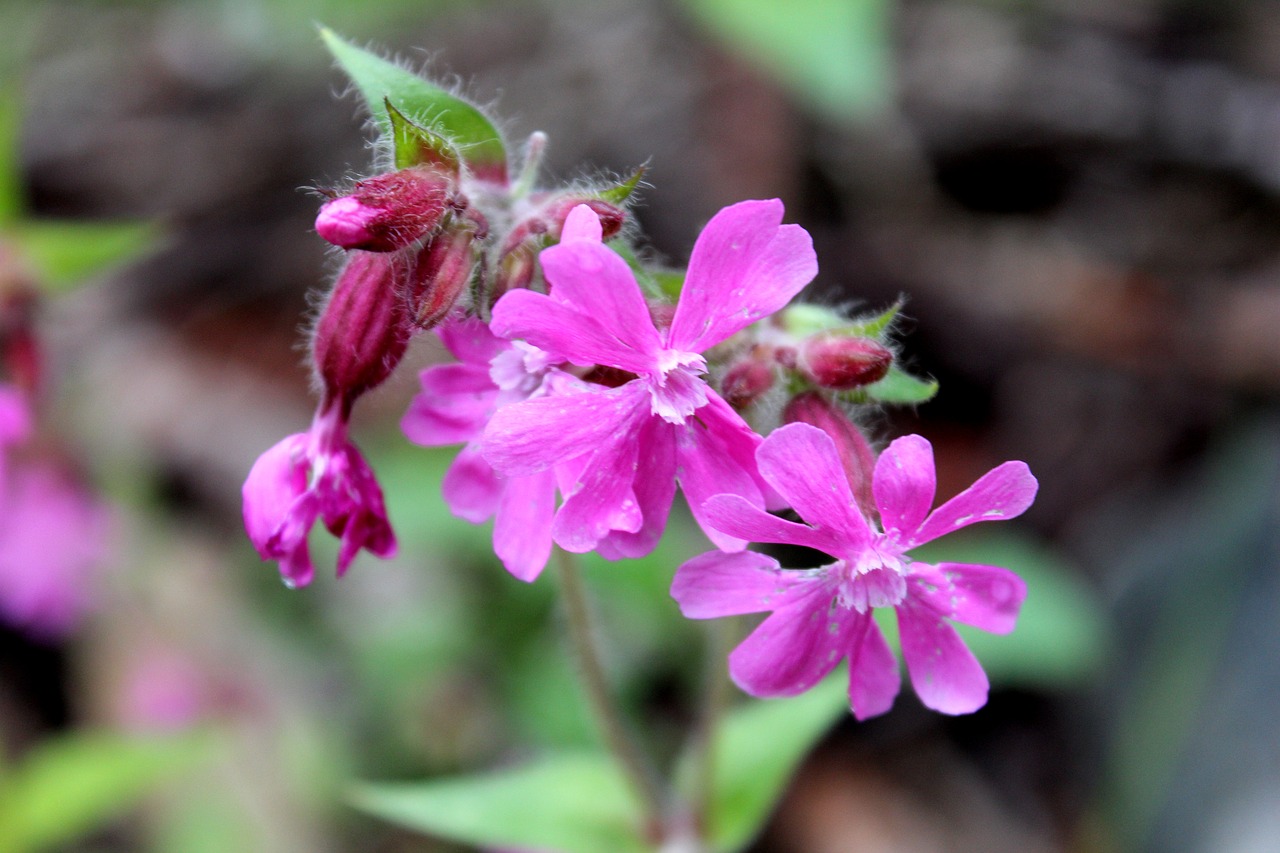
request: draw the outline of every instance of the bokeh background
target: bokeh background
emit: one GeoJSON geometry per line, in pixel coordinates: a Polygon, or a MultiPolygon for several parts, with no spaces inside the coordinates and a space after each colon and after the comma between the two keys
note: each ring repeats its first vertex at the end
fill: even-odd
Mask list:
{"type": "MultiPolygon", "coordinates": [[[[839,723],[804,764],[754,853],[881,851],[1127,851],[1261,853],[1280,849],[1280,110],[1280,5],[1242,0],[531,0],[524,2],[225,0],[6,3],[0,7],[0,86],[20,116],[9,157],[31,220],[146,223],[129,261],[51,295],[40,314],[52,386],[41,427],[111,504],[110,555],[94,578],[91,613],[64,637],[0,628],[0,833],[18,779],[55,827],[45,848],[85,851],[453,851],[461,849],[361,815],[345,803],[352,780],[417,779],[508,764],[542,750],[593,742],[559,646],[553,584],[514,582],[488,553],[488,532],[448,517],[437,491],[449,455],[410,447],[396,432],[418,365],[438,356],[428,341],[357,413],[356,436],[381,474],[403,549],[396,561],[359,560],[347,578],[289,592],[256,556],[240,529],[239,487],[256,454],[308,423],[313,405],[299,343],[312,294],[335,265],[311,227],[317,199],[304,188],[337,185],[369,167],[364,117],[316,37],[315,21],[451,79],[502,117],[512,140],[547,131],[549,176],[560,181],[649,167],[637,215],[654,255],[683,263],[699,227],[725,203],[775,195],[814,237],[822,270],[813,290],[828,303],[877,310],[906,293],[905,362],[942,383],[935,401],[870,424],[877,437],[920,431],[936,445],[944,495],[1006,458],[1025,459],[1042,482],[1037,505],[1011,529],[958,543],[1029,574],[1033,592],[1020,632],[979,647],[996,686],[986,710],[958,720],[927,713],[908,692],[883,719],[839,723]],[[119,732],[145,733],[155,750],[129,751],[119,732]]],[[[593,564],[589,573],[617,680],[661,753],[688,723],[698,627],[684,624],[665,593],[673,566],[705,545],[679,524],[657,555],[632,565],[593,564]]]]}

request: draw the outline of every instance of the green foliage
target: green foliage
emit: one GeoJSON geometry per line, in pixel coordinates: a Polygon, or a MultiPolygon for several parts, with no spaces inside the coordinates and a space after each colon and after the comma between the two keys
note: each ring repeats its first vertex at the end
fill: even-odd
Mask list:
{"type": "Polygon", "coordinates": [[[0,779],[0,847],[1,853],[24,853],[55,848],[97,828],[132,809],[144,797],[180,771],[187,770],[207,756],[209,743],[206,737],[187,735],[168,737],[143,737],[104,732],[78,732],[42,743],[22,764],[0,779]]]}
{"type": "Polygon", "coordinates": [[[634,171],[631,176],[622,181],[616,183],[597,192],[596,195],[603,200],[620,205],[629,199],[639,184],[646,170],[646,166],[641,166],[634,171]]]}
{"type": "Polygon", "coordinates": [[[475,107],[394,63],[348,43],[327,28],[321,27],[320,33],[329,50],[360,91],[382,134],[394,137],[392,118],[387,108],[390,103],[415,123],[450,139],[461,151],[468,165],[482,175],[497,180],[506,180],[507,156],[505,146],[495,126],[475,107]]]}
{"type": "Polygon", "coordinates": [[[839,120],[857,119],[883,107],[890,95],[889,25],[890,5],[888,0],[793,0],[783,3],[772,0],[685,0],[685,5],[743,55],[761,63],[819,109],[839,120]]]}
{"type": "Polygon", "coordinates": [[[456,175],[461,167],[461,158],[453,144],[446,138],[416,124],[403,115],[388,99],[384,99],[383,105],[388,115],[392,130],[394,161],[398,170],[420,165],[435,165],[456,175]]]}
{"type": "Polygon", "coordinates": [[[93,276],[142,256],[153,248],[159,236],[158,229],[150,223],[130,222],[25,221],[13,226],[11,237],[27,261],[32,264],[42,287],[53,292],[63,292],[93,276]]]}
{"type": "Polygon", "coordinates": [[[370,784],[358,786],[351,797],[357,808],[407,827],[464,843],[488,847],[511,846],[553,850],[559,853],[643,853],[650,848],[639,838],[641,820],[637,804],[611,760],[604,755],[585,753],[550,756],[519,767],[480,775],[414,784],[370,784]]]}
{"type": "MultiPolygon", "coordinates": [[[[847,677],[842,671],[799,697],[748,702],[726,716],[719,730],[714,756],[713,788],[708,815],[709,838],[716,853],[731,853],[744,849],[762,828],[802,759],[841,715],[849,713],[846,692],[847,677]]],[[[678,777],[687,795],[691,795],[694,755],[685,755],[678,777]]]]}
{"type": "Polygon", "coordinates": [[[938,392],[939,384],[933,380],[922,380],[910,375],[896,365],[891,366],[886,377],[858,391],[875,401],[884,403],[909,405],[927,402],[938,392]]]}

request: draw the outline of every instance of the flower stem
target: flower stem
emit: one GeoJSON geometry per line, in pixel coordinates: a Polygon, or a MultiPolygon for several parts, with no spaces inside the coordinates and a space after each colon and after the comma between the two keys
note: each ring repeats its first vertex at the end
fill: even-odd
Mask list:
{"type": "Polygon", "coordinates": [[[621,708],[612,697],[597,645],[588,602],[578,563],[574,555],[557,548],[556,565],[561,586],[571,645],[577,660],[578,668],[596,724],[638,799],[645,819],[645,831],[660,839],[665,834],[663,799],[656,775],[628,730],[621,708]]]}
{"type": "Polygon", "coordinates": [[[715,790],[715,777],[718,727],[727,705],[729,682],[725,665],[737,620],[721,619],[709,623],[707,634],[707,660],[704,672],[700,712],[694,737],[695,765],[693,800],[694,818],[702,839],[710,839],[714,829],[712,825],[712,809],[715,790]]]}

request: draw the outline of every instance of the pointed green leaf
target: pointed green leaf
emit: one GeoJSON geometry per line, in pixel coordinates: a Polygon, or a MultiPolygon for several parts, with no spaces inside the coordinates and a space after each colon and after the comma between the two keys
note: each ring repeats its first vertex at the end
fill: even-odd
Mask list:
{"type": "Polygon", "coordinates": [[[456,175],[460,171],[461,160],[456,148],[444,137],[409,120],[388,99],[384,99],[384,107],[389,115],[392,131],[395,164],[399,170],[421,165],[433,165],[443,168],[456,175]]]}
{"type": "Polygon", "coordinates": [[[585,753],[551,756],[517,768],[480,775],[413,784],[368,784],[357,787],[352,798],[357,808],[401,825],[458,842],[485,847],[520,847],[568,853],[644,853],[650,848],[639,839],[641,820],[635,800],[612,762],[603,755],[585,753]]]}
{"type": "MultiPolygon", "coordinates": [[[[708,825],[715,853],[733,853],[743,849],[757,835],[777,803],[802,759],[841,716],[848,713],[847,676],[842,670],[803,695],[791,698],[751,701],[727,715],[720,729],[714,755],[714,777],[708,825]]],[[[693,796],[694,756],[687,754],[683,757],[677,778],[686,795],[693,796]]]]}
{"type": "Polygon", "coordinates": [[[881,313],[850,322],[842,313],[822,306],[809,303],[796,303],[785,308],[782,313],[782,322],[788,333],[801,338],[823,333],[879,339],[895,320],[903,307],[900,300],[881,313]]]}
{"type": "Polygon", "coordinates": [[[105,732],[79,732],[48,741],[4,778],[0,791],[0,851],[11,853],[52,849],[94,830],[138,805],[139,800],[174,774],[192,767],[208,755],[208,738],[199,733],[165,737],[132,736],[105,732]]]}
{"type": "Polygon", "coordinates": [[[872,399],[883,403],[900,404],[916,404],[926,402],[937,393],[939,386],[935,380],[922,380],[912,376],[895,365],[891,367],[887,375],[879,381],[860,390],[872,399]]]}
{"type": "Polygon", "coordinates": [[[33,265],[42,285],[56,292],[63,291],[95,275],[142,256],[157,244],[159,236],[158,228],[151,223],[129,222],[29,221],[14,225],[12,239],[28,262],[33,265]]]}
{"type": "Polygon", "coordinates": [[[892,305],[882,313],[838,327],[835,331],[839,334],[852,337],[861,337],[879,339],[895,321],[904,304],[900,301],[892,305]]]}
{"type": "Polygon", "coordinates": [[[462,152],[467,163],[477,175],[488,180],[506,182],[506,148],[496,128],[477,108],[396,64],[346,42],[327,28],[321,27],[320,33],[329,50],[362,94],[382,134],[393,135],[392,119],[386,107],[388,101],[420,127],[428,127],[451,140],[462,152]]]}
{"type": "Polygon", "coordinates": [[[596,195],[601,199],[619,205],[623,204],[632,194],[638,185],[646,170],[646,166],[641,166],[627,179],[597,192],[596,195]]]}

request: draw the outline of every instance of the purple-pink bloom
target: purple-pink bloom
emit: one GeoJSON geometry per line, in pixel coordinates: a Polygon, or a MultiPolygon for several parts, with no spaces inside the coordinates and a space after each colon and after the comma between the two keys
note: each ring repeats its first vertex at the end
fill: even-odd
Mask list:
{"type": "Polygon", "coordinates": [[[278,560],[284,582],[292,587],[307,585],[314,578],[314,567],[308,550],[308,534],[317,520],[322,520],[328,530],[341,539],[336,572],[342,577],[361,547],[382,558],[394,555],[397,545],[386,514],[382,493],[374,474],[347,435],[347,423],[337,403],[318,412],[309,432],[290,435],[262,454],[251,469],[242,490],[244,523],[249,536],[262,559],[278,560]]]}
{"type": "Polygon", "coordinates": [[[43,460],[22,461],[9,472],[4,511],[0,516],[0,618],[41,638],[57,638],[72,630],[97,599],[97,579],[108,557],[109,514],[106,508],[56,464],[43,460]]]}
{"type": "Polygon", "coordinates": [[[888,711],[900,687],[897,662],[871,614],[875,607],[895,608],[903,653],[915,692],[926,706],[947,714],[970,713],[985,704],[989,685],[982,668],[947,619],[997,633],[1011,632],[1027,590],[1014,572],[995,566],[954,563],[924,564],[909,559],[909,550],[971,523],[1010,519],[1024,512],[1034,499],[1038,484],[1023,461],[1007,461],[931,512],[936,485],[932,447],[916,434],[896,439],[876,461],[872,487],[881,525],[869,521],[857,507],[832,438],[816,427],[799,422],[778,429],[762,442],[757,454],[760,473],[808,523],[796,523],[768,514],[737,495],[718,495],[702,509],[707,522],[727,534],[754,541],[805,546],[829,554],[836,562],[811,570],[782,570],[776,560],[755,552],[702,554],[679,567],[671,591],[686,616],[700,619],[768,611],[772,613],[729,656],[730,675],[741,688],[755,696],[790,696],[809,690],[845,657],[850,661],[849,703],[860,720],[888,711]]]}
{"type": "Polygon", "coordinates": [[[402,429],[410,440],[425,447],[467,443],[446,474],[441,488],[452,513],[476,524],[494,516],[494,551],[509,572],[521,580],[532,581],[542,572],[551,553],[557,482],[555,470],[549,469],[523,476],[503,477],[496,473],[479,452],[478,440],[492,413],[503,406],[539,395],[583,392],[586,384],[554,367],[545,354],[530,345],[497,339],[481,321],[465,318],[437,328],[440,338],[459,362],[431,367],[419,374],[422,388],[402,420],[402,429]]]}
{"type": "Polygon", "coordinates": [[[540,257],[550,294],[517,289],[503,296],[494,308],[491,329],[502,338],[524,340],[558,359],[582,366],[601,365],[635,376],[620,387],[536,398],[499,409],[489,422],[481,442],[485,458],[505,476],[528,476],[588,453],[572,482],[561,484],[565,498],[552,526],[555,541],[568,551],[598,550],[607,557],[635,557],[651,551],[664,529],[677,481],[707,534],[722,548],[741,548],[745,543],[707,525],[700,506],[713,494],[732,493],[763,507],[766,491],[755,470],[754,451],[760,439],[706,382],[703,352],[748,325],[779,310],[816,275],[817,265],[809,235],[797,225],[781,225],[783,207],[779,200],[743,202],[723,209],[709,222],[694,246],[685,283],[670,326],[659,330],[627,262],[602,244],[599,218],[586,206],[576,207],[567,218],[560,243],[543,251],[540,257]]]}

